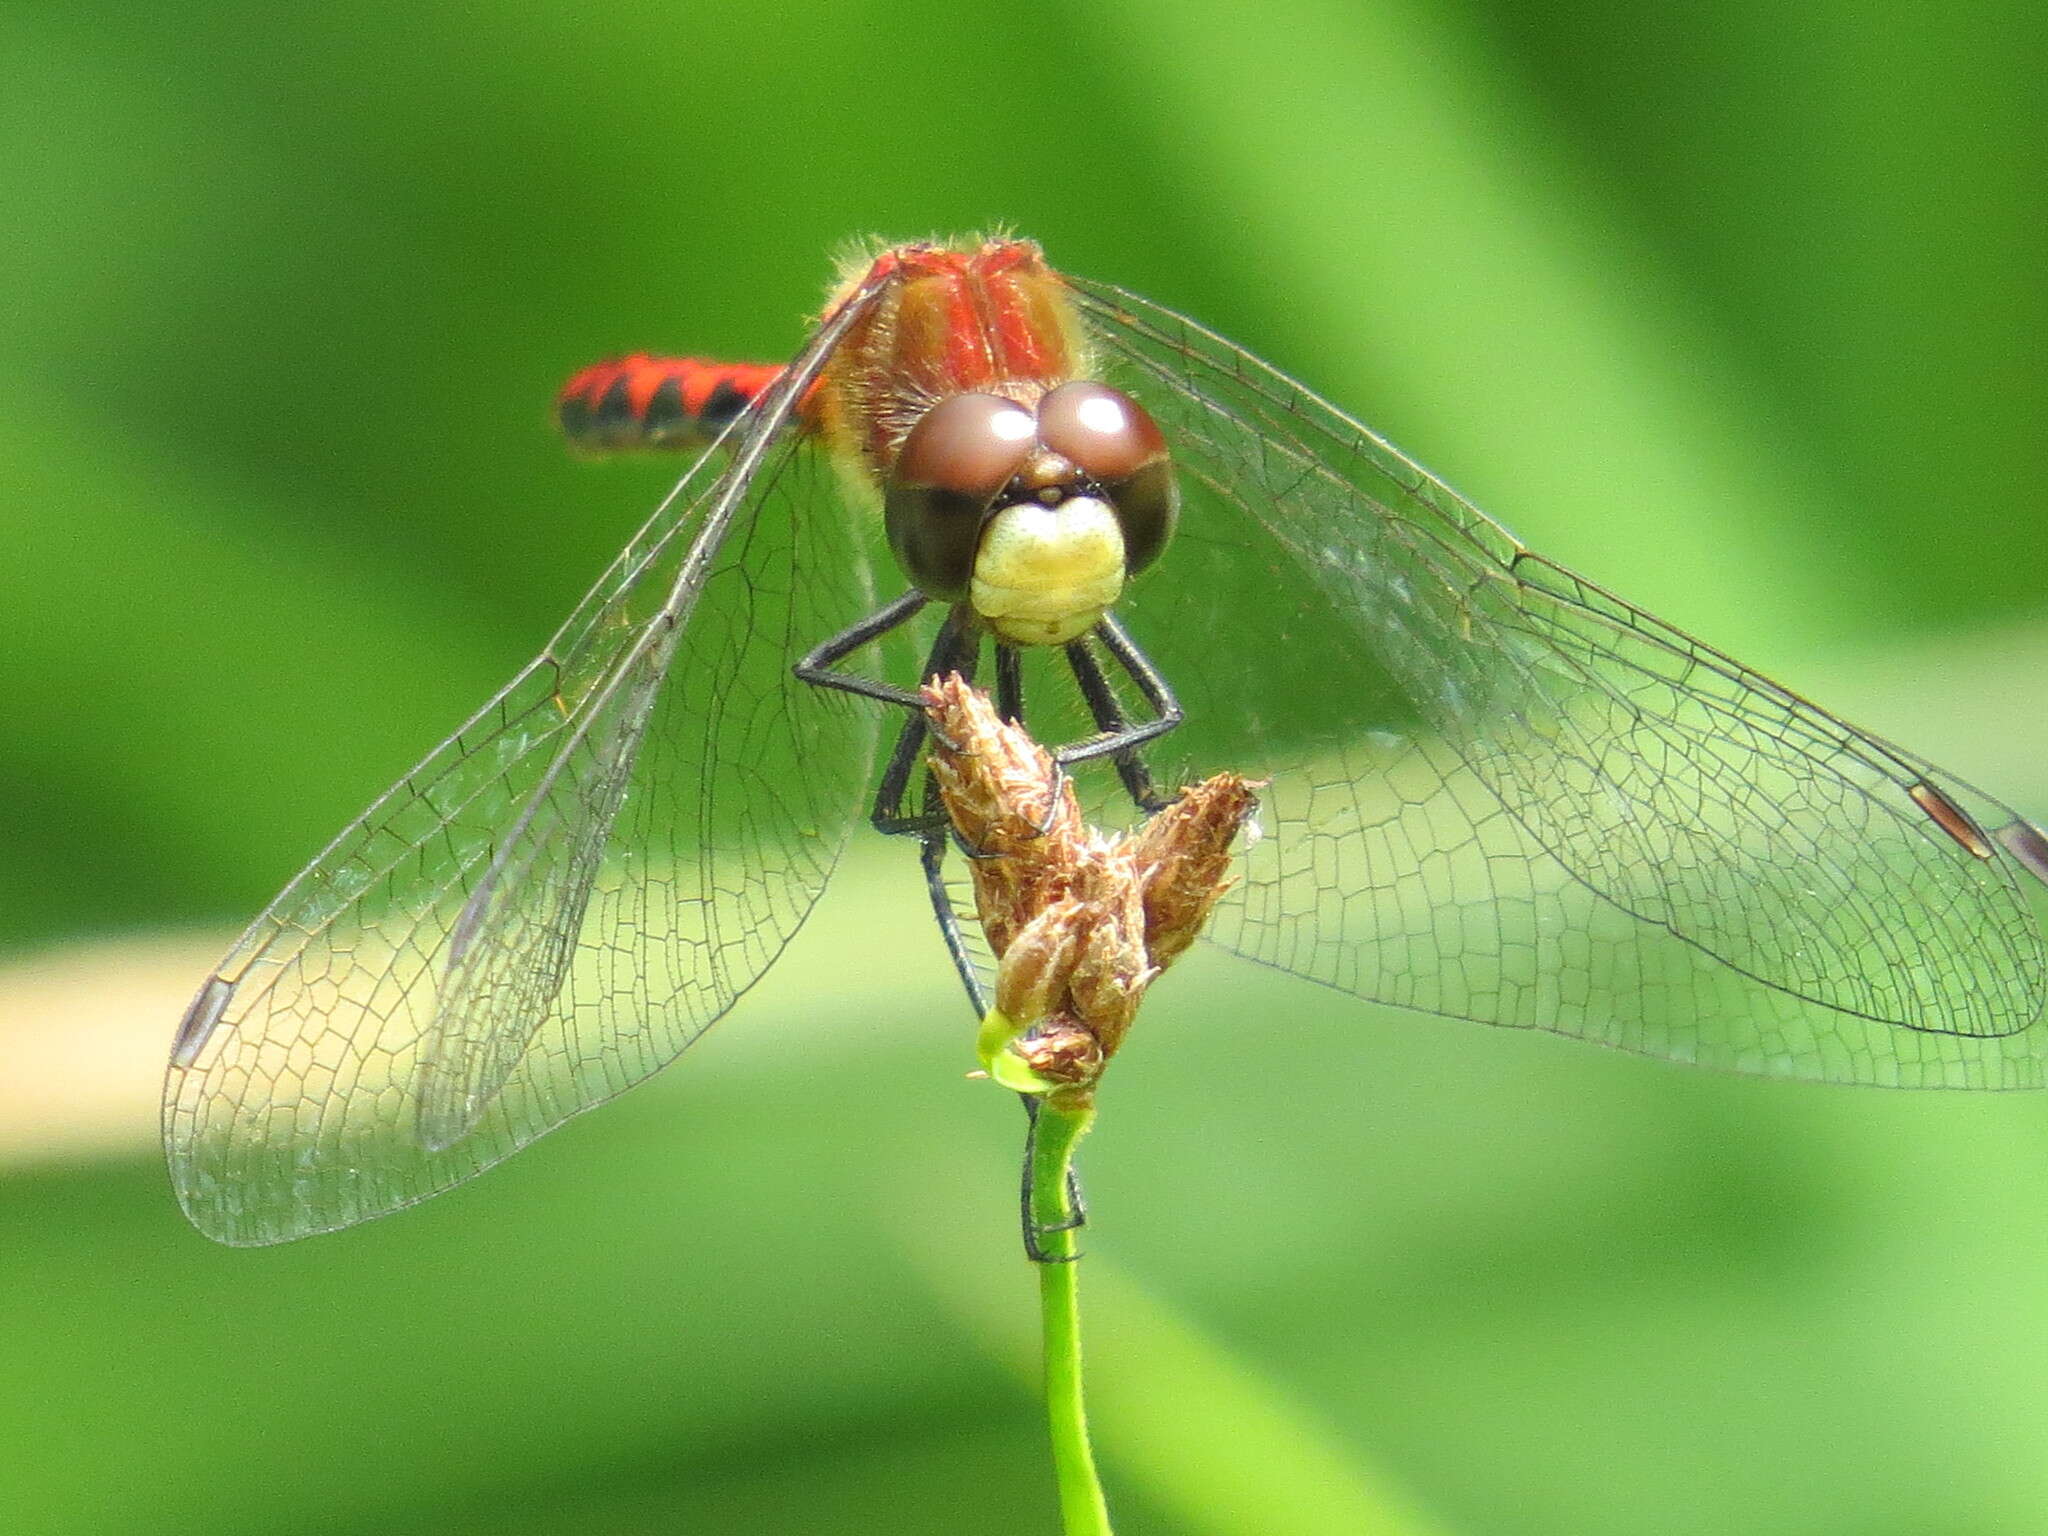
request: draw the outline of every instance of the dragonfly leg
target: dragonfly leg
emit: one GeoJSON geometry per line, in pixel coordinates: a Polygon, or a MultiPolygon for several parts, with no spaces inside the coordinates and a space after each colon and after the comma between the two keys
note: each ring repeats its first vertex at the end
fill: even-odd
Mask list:
{"type": "Polygon", "coordinates": [[[1034,1216],[1035,1176],[1035,1147],[1041,1104],[1036,1096],[1020,1095],[1029,1122],[1021,1183],[1020,1202],[1023,1242],[1027,1257],[1033,1263],[1070,1263],[1081,1257],[1081,1253],[1055,1254],[1044,1249],[1041,1239],[1054,1232],[1077,1230],[1086,1225],[1086,1212],[1077,1173],[1069,1166],[1067,1176],[1067,1217],[1058,1223],[1041,1225],[1034,1216]]]}
{"type": "MultiPolygon", "coordinates": [[[[935,778],[927,767],[923,773],[920,809],[914,813],[905,808],[931,727],[920,700],[903,721],[880,782],[871,815],[871,825],[886,835],[916,836],[930,904],[949,954],[967,992],[977,1020],[985,1016],[991,1004],[962,931],[959,914],[945,882],[943,865],[948,843],[962,840],[940,799],[935,778]]],[[[956,671],[971,679],[977,663],[978,638],[954,615],[943,624],[927,659],[923,675],[929,677],[956,671]]],[[[961,846],[967,857],[982,857],[981,851],[961,846]]]]}
{"type": "Polygon", "coordinates": [[[1098,624],[1096,632],[1111,655],[1124,669],[1157,716],[1155,721],[1138,729],[1145,733],[1145,739],[1163,734],[1182,722],[1185,713],[1170,685],[1113,614],[1107,614],[1098,624]]]}
{"type": "Polygon", "coordinates": [[[1023,722],[1023,698],[1021,654],[1017,647],[998,641],[995,646],[997,673],[996,706],[1000,718],[1015,725],[1023,722]]]}
{"type": "Polygon", "coordinates": [[[974,957],[967,948],[958,911],[944,881],[943,865],[947,844],[946,837],[935,830],[923,834],[920,845],[920,858],[932,910],[950,957],[967,993],[977,1022],[986,1017],[992,1003],[977,971],[974,957]]]}
{"type": "MultiPolygon", "coordinates": [[[[886,685],[874,684],[876,691],[846,689],[901,704],[910,710],[882,776],[871,815],[871,824],[884,834],[925,836],[951,827],[951,821],[938,806],[927,771],[923,810],[913,815],[904,808],[912,779],[918,767],[923,745],[931,730],[921,697],[904,690],[887,690],[886,685]]],[[[920,677],[929,678],[955,672],[972,681],[980,643],[956,615],[949,615],[937,634],[920,677]]],[[[868,682],[832,672],[829,686],[844,687],[848,682],[868,682]]],[[[798,674],[810,681],[818,681],[800,668],[798,674]]]]}
{"type": "Polygon", "coordinates": [[[793,671],[798,678],[815,685],[895,704],[921,714],[923,706],[919,694],[877,680],[835,670],[837,662],[913,618],[929,601],[921,591],[913,589],[876,612],[819,644],[794,664],[793,671]]]}
{"type": "MultiPolygon", "coordinates": [[[[886,835],[914,835],[926,840],[943,830],[965,858],[978,859],[995,856],[965,841],[943,806],[933,777],[926,771],[920,812],[912,813],[904,808],[925,740],[937,734],[922,706],[910,714],[901,729],[881,779],[871,814],[871,824],[886,835]]],[[[926,661],[925,677],[957,673],[971,682],[977,667],[979,640],[965,622],[949,616],[926,661]]],[[[998,687],[1014,694],[1019,685],[1014,659],[998,669],[1005,674],[998,687]]]]}
{"type": "Polygon", "coordinates": [[[1136,748],[1172,730],[1183,718],[1182,708],[1163,677],[1112,616],[1106,616],[1095,631],[1112,658],[1124,668],[1156,715],[1154,719],[1134,725],[1128,719],[1086,637],[1064,647],[1071,669],[1098,728],[1098,735],[1062,748],[1054,755],[1060,766],[1111,755],[1120,779],[1136,807],[1153,814],[1172,802],[1157,792],[1149,769],[1136,748]]]}
{"type": "Polygon", "coordinates": [[[929,722],[920,710],[905,717],[882,777],[871,812],[871,825],[886,835],[915,835],[921,837],[934,830],[925,814],[911,814],[903,808],[913,775],[918,771],[923,746],[930,733],[929,722]]]}

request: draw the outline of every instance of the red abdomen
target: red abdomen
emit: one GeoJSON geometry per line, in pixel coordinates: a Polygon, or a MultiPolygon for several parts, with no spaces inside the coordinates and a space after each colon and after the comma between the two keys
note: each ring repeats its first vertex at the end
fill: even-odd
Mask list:
{"type": "Polygon", "coordinates": [[[637,353],[585,367],[566,382],[557,399],[560,428],[574,446],[592,452],[670,448],[697,448],[709,442],[771,385],[782,370],[779,364],[721,363],[699,358],[673,358],[637,353]]]}

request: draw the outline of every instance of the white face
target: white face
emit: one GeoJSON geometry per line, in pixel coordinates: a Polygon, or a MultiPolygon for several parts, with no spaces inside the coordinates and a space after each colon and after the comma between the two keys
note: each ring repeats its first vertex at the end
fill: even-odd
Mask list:
{"type": "Polygon", "coordinates": [[[1070,497],[1050,506],[1036,501],[1018,502],[995,513],[984,528],[974,563],[968,600],[974,611],[1000,638],[1015,644],[1053,645],[1066,643],[1088,632],[1121,597],[1126,573],[1125,543],[1115,508],[1099,497],[1070,497]]]}

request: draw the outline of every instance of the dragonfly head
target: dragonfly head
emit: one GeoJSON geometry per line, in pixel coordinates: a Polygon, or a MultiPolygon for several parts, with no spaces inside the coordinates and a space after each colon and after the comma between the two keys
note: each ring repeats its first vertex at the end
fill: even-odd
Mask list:
{"type": "Polygon", "coordinates": [[[1120,597],[1126,581],[1153,563],[1170,538],[1177,515],[1177,490],[1164,437],[1143,406],[1109,386],[1086,380],[1056,385],[1030,406],[992,393],[961,393],[935,404],[908,434],[888,478],[884,496],[886,530],[900,565],[918,588],[936,600],[967,604],[999,637],[1016,644],[1063,644],[1087,632],[1120,597]]]}

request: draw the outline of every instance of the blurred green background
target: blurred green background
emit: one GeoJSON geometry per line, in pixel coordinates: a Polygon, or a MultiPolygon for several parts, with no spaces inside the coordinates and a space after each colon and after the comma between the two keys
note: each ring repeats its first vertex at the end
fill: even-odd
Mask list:
{"type": "MultiPolygon", "coordinates": [[[[425,1210],[278,1251],[219,1251],[183,1226],[154,1152],[153,1084],[176,1013],[227,937],[329,835],[528,657],[663,489],[663,467],[570,463],[547,431],[546,402],[571,367],[635,345],[774,357],[793,348],[839,241],[1013,224],[1063,264],[1185,308],[1347,404],[1549,552],[2037,813],[2048,811],[2048,544],[2044,530],[2043,35],[2035,5],[1648,8],[1584,0],[1317,0],[811,6],[67,3],[0,11],[0,1060],[0,1528],[27,1533],[1041,1532],[1055,1527],[1032,1395],[1012,1367],[1031,1300],[1010,1220],[1018,1115],[982,1084],[906,859],[865,848],[782,968],[677,1071],[425,1210]]],[[[1087,1159],[1101,1447],[1124,1532],[1970,1535],[2048,1530],[2048,1101],[1900,1095],[1741,1081],[1357,1005],[1211,954],[1162,986],[1117,1073],[1087,1159]]]]}

